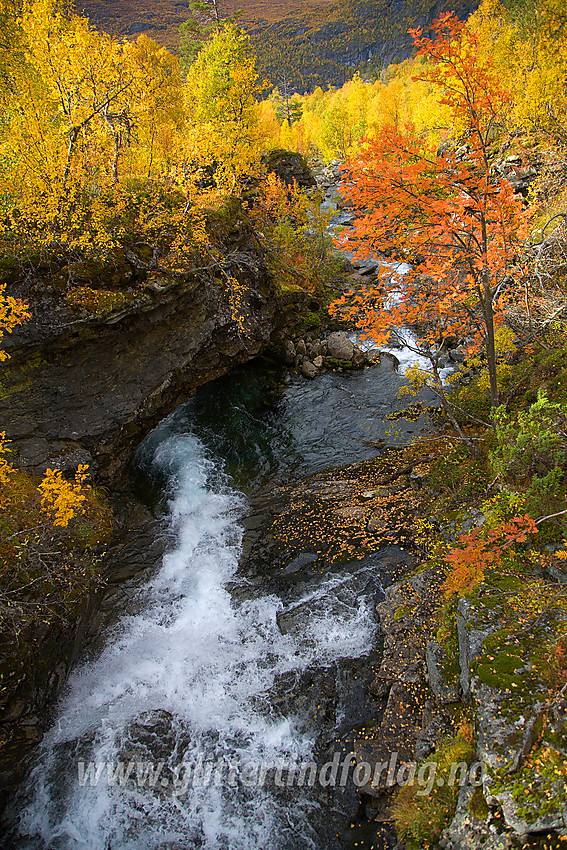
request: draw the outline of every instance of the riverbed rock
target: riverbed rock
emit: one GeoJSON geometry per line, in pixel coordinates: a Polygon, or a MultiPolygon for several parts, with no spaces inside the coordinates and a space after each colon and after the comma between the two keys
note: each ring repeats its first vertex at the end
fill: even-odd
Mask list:
{"type": "Polygon", "coordinates": [[[449,360],[454,363],[464,363],[467,357],[467,349],[463,346],[458,346],[458,347],[450,349],[448,353],[449,360]]]}
{"type": "Polygon", "coordinates": [[[328,355],[333,358],[343,360],[351,360],[354,353],[354,345],[346,332],[342,331],[330,333],[327,342],[328,355]]]}
{"type": "Polygon", "coordinates": [[[534,743],[536,732],[545,703],[543,689],[541,695],[542,699],[538,700],[536,695],[525,702],[524,710],[518,712],[506,711],[505,703],[509,703],[509,696],[497,688],[493,688],[480,681],[474,681],[473,694],[477,707],[477,714],[479,726],[478,745],[478,755],[492,770],[513,773],[517,770],[534,743]]]}
{"type": "Polygon", "coordinates": [[[313,360],[318,357],[321,353],[321,340],[316,340],[307,345],[307,354],[310,359],[313,360]]]}
{"type": "Polygon", "coordinates": [[[380,510],[373,513],[368,521],[367,525],[367,529],[369,533],[374,533],[382,531],[387,528],[387,523],[381,511],[380,510]]]}
{"type": "Polygon", "coordinates": [[[453,703],[458,701],[460,694],[457,676],[447,672],[449,664],[449,660],[443,647],[436,641],[429,641],[426,647],[426,653],[425,658],[429,683],[433,693],[440,703],[445,704],[453,703]]]}
{"type": "Polygon", "coordinates": [[[380,363],[388,365],[392,372],[397,372],[400,364],[400,362],[395,355],[388,351],[380,351],[380,363]]]}
{"type": "Polygon", "coordinates": [[[567,730],[566,704],[560,691],[555,707],[549,705],[549,683],[540,669],[537,658],[553,624],[567,617],[562,609],[549,609],[533,622],[529,630],[523,629],[512,619],[503,620],[500,595],[480,592],[476,598],[459,600],[457,613],[462,688],[467,684],[477,732],[477,757],[486,767],[482,777],[482,791],[487,804],[501,808],[506,826],[519,836],[551,829],[563,829],[567,821],[567,806],[562,788],[565,781],[565,759],[559,748],[567,730]]]}
{"type": "Polygon", "coordinates": [[[284,343],[283,354],[283,360],[286,365],[291,366],[295,365],[296,357],[296,351],[295,346],[292,340],[288,340],[284,343]]]}
{"type": "Polygon", "coordinates": [[[350,506],[336,508],[334,511],[335,515],[343,519],[352,520],[363,522],[366,520],[369,514],[369,509],[355,505],[348,505],[350,506]]]}
{"type": "Polygon", "coordinates": [[[360,368],[365,364],[367,359],[365,353],[356,347],[354,347],[353,354],[351,359],[354,366],[360,368]]]}
{"type": "Polygon", "coordinates": [[[427,485],[428,475],[415,470],[412,470],[409,477],[410,486],[414,489],[418,490],[427,485]]]}
{"type": "Polygon", "coordinates": [[[357,758],[371,765],[373,779],[362,789],[372,797],[380,797],[384,790],[396,785],[399,770],[406,763],[413,761],[432,748],[438,738],[447,733],[447,722],[438,712],[430,697],[431,692],[426,669],[426,646],[433,636],[433,625],[431,615],[443,576],[437,570],[426,570],[406,580],[397,583],[386,589],[385,598],[377,607],[384,638],[384,648],[380,667],[372,686],[373,692],[387,694],[386,708],[379,726],[354,745],[357,758]],[[376,769],[391,759],[393,753],[397,755],[395,771],[383,771],[376,779],[376,769]]]}
{"type": "Polygon", "coordinates": [[[312,379],[316,377],[319,371],[316,365],[312,362],[306,359],[301,363],[301,372],[303,376],[309,379],[312,379]]]}
{"type": "Polygon", "coordinates": [[[470,664],[482,653],[484,640],[498,628],[498,615],[486,609],[482,606],[478,607],[466,598],[461,598],[458,603],[456,620],[459,650],[460,682],[464,698],[468,697],[470,690],[470,664]]]}
{"type": "Polygon", "coordinates": [[[373,461],[356,464],[341,470],[332,469],[319,473],[305,481],[279,488],[252,500],[250,521],[243,519],[245,534],[243,544],[242,569],[247,578],[254,580],[260,575],[281,576],[286,567],[302,552],[309,551],[316,532],[317,548],[322,558],[328,563],[340,562],[346,552],[352,551],[351,540],[361,541],[360,557],[368,553],[380,551],[387,545],[410,538],[413,534],[414,511],[419,509],[422,494],[413,492],[406,484],[380,486],[381,479],[391,473],[391,460],[378,457],[373,461]],[[368,521],[376,513],[376,531],[368,531],[368,521]],[[262,523],[257,523],[258,511],[264,518],[262,523]],[[362,496],[372,492],[372,499],[362,496]]]}
{"type": "Polygon", "coordinates": [[[514,846],[511,836],[502,832],[502,825],[497,817],[487,807],[480,789],[467,785],[463,785],[459,792],[456,810],[453,818],[450,824],[442,833],[439,840],[439,846],[444,850],[502,850],[510,850],[514,846]]]}
{"type": "Polygon", "coordinates": [[[379,260],[375,259],[355,259],[352,263],[355,269],[357,269],[359,274],[366,276],[374,274],[378,269],[380,265],[379,260]]]}

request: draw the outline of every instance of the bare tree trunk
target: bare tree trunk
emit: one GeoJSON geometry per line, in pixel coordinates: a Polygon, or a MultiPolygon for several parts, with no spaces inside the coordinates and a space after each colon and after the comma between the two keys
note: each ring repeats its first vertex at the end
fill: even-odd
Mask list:
{"type": "Polygon", "coordinates": [[[114,154],[112,167],[113,181],[116,186],[119,182],[119,178],[118,167],[120,152],[120,136],[119,132],[114,132],[114,154]]]}
{"type": "Polygon", "coordinates": [[[151,138],[150,153],[147,176],[149,179],[151,175],[151,171],[153,163],[154,147],[155,132],[153,130],[152,132],[151,138]]]}
{"type": "Polygon", "coordinates": [[[65,185],[68,179],[70,172],[70,167],[73,155],[77,140],[81,128],[79,125],[71,128],[69,135],[69,139],[67,155],[63,175],[63,185],[65,185]]]}
{"type": "Polygon", "coordinates": [[[496,355],[494,329],[494,319],[492,295],[488,274],[484,271],[483,278],[483,308],[484,320],[487,334],[486,339],[486,350],[490,387],[490,398],[492,408],[497,407],[499,403],[499,396],[496,367],[496,355]]]}
{"type": "Polygon", "coordinates": [[[459,437],[469,448],[473,454],[478,453],[473,442],[462,430],[455,416],[451,405],[445,393],[439,373],[437,361],[436,357],[430,356],[429,358],[432,365],[432,369],[436,384],[435,390],[441,401],[444,410],[447,415],[452,426],[459,437]]]}
{"type": "Polygon", "coordinates": [[[494,316],[490,274],[486,265],[486,260],[488,252],[488,240],[486,220],[483,214],[481,219],[483,256],[485,263],[485,267],[481,273],[482,289],[479,296],[486,332],[486,352],[490,386],[490,393],[491,407],[496,408],[499,403],[499,397],[496,368],[496,356],[494,332],[494,316]]]}

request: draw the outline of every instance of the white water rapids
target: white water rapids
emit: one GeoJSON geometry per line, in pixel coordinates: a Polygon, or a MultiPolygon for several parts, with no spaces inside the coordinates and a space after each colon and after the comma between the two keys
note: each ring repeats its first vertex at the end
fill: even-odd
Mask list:
{"type": "Polygon", "coordinates": [[[375,627],[370,609],[372,600],[356,599],[338,609],[324,606],[326,593],[332,596],[339,577],[323,579],[316,591],[321,616],[314,616],[300,635],[280,633],[275,617],[284,604],[273,595],[236,602],[224,585],[235,576],[241,540],[238,518],[243,509],[243,498],[226,484],[195,435],[172,435],[156,448],[152,466],[169,469],[174,485],[169,514],[177,539],[154,578],[139,593],[137,613],[125,615],[109,637],[100,658],[75,670],[59,706],[55,722],[45,738],[29,784],[31,791],[21,811],[20,847],[105,850],[150,850],[154,848],[228,848],[242,850],[318,846],[306,816],[312,803],[297,792],[291,805],[263,787],[247,787],[242,772],[246,764],[308,759],[314,742],[293,717],[270,714],[263,697],[281,673],[303,671],[310,663],[327,664],[352,653],[359,656],[371,648],[375,627]],[[155,758],[155,753],[166,762],[154,789],[108,783],[106,767],[96,785],[84,780],[88,765],[113,765],[124,760],[155,758]],[[172,788],[172,775],[181,762],[194,763],[201,757],[235,763],[233,782],[210,783],[207,787],[172,788]],[[84,784],[78,781],[81,764],[84,784]]]}

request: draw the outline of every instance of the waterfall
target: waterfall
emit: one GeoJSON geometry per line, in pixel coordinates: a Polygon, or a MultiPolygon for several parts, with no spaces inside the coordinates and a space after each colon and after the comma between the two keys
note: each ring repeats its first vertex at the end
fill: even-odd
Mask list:
{"type": "Polygon", "coordinates": [[[28,800],[21,808],[20,847],[131,850],[196,847],[241,849],[319,846],[307,817],[316,800],[303,788],[294,789],[293,802],[273,784],[273,766],[310,760],[315,734],[296,718],[271,709],[267,696],[282,674],[300,674],[311,664],[327,665],[352,653],[360,655],[371,648],[375,630],[370,598],[353,594],[348,604],[332,605],[341,576],[323,577],[319,585],[304,589],[304,599],[294,597],[292,608],[316,595],[315,614],[299,629],[282,635],[276,619],[286,605],[275,595],[230,594],[226,582],[235,582],[241,539],[238,520],[245,506],[243,497],[230,486],[199,439],[191,434],[171,434],[156,446],[151,444],[153,470],[170,475],[169,522],[175,541],[165,556],[160,570],[131,602],[131,610],[109,634],[101,656],[73,671],[54,723],[46,735],[29,782],[28,800]],[[258,767],[265,769],[266,781],[259,781],[258,767]]]}

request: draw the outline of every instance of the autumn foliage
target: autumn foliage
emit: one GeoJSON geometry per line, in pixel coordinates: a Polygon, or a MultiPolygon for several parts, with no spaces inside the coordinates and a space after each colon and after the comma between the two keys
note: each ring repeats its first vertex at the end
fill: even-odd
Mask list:
{"type": "MultiPolygon", "coordinates": [[[[30,315],[26,304],[21,300],[5,294],[6,286],[0,283],[0,342],[1,344],[4,333],[10,333],[15,327],[23,322],[30,315]]],[[[0,348],[0,363],[9,357],[6,352],[0,348]]]]}
{"type": "Polygon", "coordinates": [[[260,235],[261,244],[265,248],[268,265],[278,284],[283,290],[300,289],[312,292],[322,290],[335,270],[331,249],[332,245],[328,232],[330,214],[321,208],[318,196],[294,184],[288,185],[271,172],[264,180],[260,189],[248,207],[250,217],[260,235]]]}
{"type": "MultiPolygon", "coordinates": [[[[48,468],[37,486],[39,509],[45,516],[45,521],[61,527],[67,527],[70,521],[83,512],[84,504],[91,489],[87,483],[88,476],[88,465],[79,465],[73,480],[67,480],[60,469],[48,468]]],[[[0,435],[0,506],[10,513],[20,498],[16,480],[17,470],[9,460],[10,452],[10,443],[4,430],[0,435]]]]}
{"type": "Polygon", "coordinates": [[[459,545],[449,550],[445,557],[449,569],[444,589],[447,596],[457,593],[461,595],[474,591],[484,579],[487,570],[502,567],[502,560],[507,550],[514,544],[527,542],[528,536],[535,534],[539,531],[534,520],[528,513],[499,523],[495,526],[487,529],[476,527],[459,537],[459,545]]]}
{"type": "Polygon", "coordinates": [[[347,310],[344,297],[334,304],[334,311],[353,317],[364,332],[382,344],[389,338],[391,327],[418,326],[420,343],[437,355],[447,338],[467,338],[473,351],[485,348],[488,362],[492,404],[498,403],[494,328],[501,323],[505,302],[515,291],[514,275],[519,276],[518,260],[531,215],[506,179],[493,174],[490,162],[490,138],[508,105],[508,94],[499,85],[496,71],[478,53],[478,37],[453,15],[443,15],[434,25],[433,41],[417,30],[412,32],[418,52],[432,60],[421,77],[440,89],[440,102],[449,109],[460,138],[458,146],[447,143],[445,150],[432,151],[411,127],[385,127],[377,138],[365,140],[361,155],[351,163],[341,190],[361,216],[352,230],[339,243],[359,257],[385,253],[393,264],[383,264],[377,284],[357,293],[347,310]],[[410,261],[412,269],[401,274],[396,267],[397,261],[410,261]]]}
{"type": "MultiPolygon", "coordinates": [[[[16,11],[10,47],[0,77],[0,102],[3,118],[0,128],[0,251],[17,262],[37,253],[102,258],[128,240],[132,200],[153,196],[148,206],[163,211],[163,196],[168,195],[166,205],[174,218],[178,208],[185,215],[194,208],[201,189],[217,189],[225,193],[239,190],[242,178],[259,162],[261,138],[255,113],[256,99],[263,89],[246,34],[232,24],[222,28],[204,46],[186,80],[182,79],[177,57],[143,34],[134,43],[118,40],[96,30],[87,20],[56,0],[25,0],[16,11]],[[209,186],[203,187],[203,170],[207,171],[209,186]]],[[[163,222],[162,233],[171,233],[179,222],[163,222]]],[[[142,220],[135,241],[146,235],[142,220]]],[[[0,0],[0,14],[9,0],[0,0]]],[[[152,225],[157,218],[153,213],[148,217],[152,225]]]]}
{"type": "Polygon", "coordinates": [[[48,468],[38,488],[41,493],[41,510],[51,517],[54,525],[65,527],[74,516],[82,510],[82,506],[86,499],[84,491],[84,484],[88,477],[88,465],[79,465],[73,481],[69,481],[64,478],[61,470],[48,468]]]}

